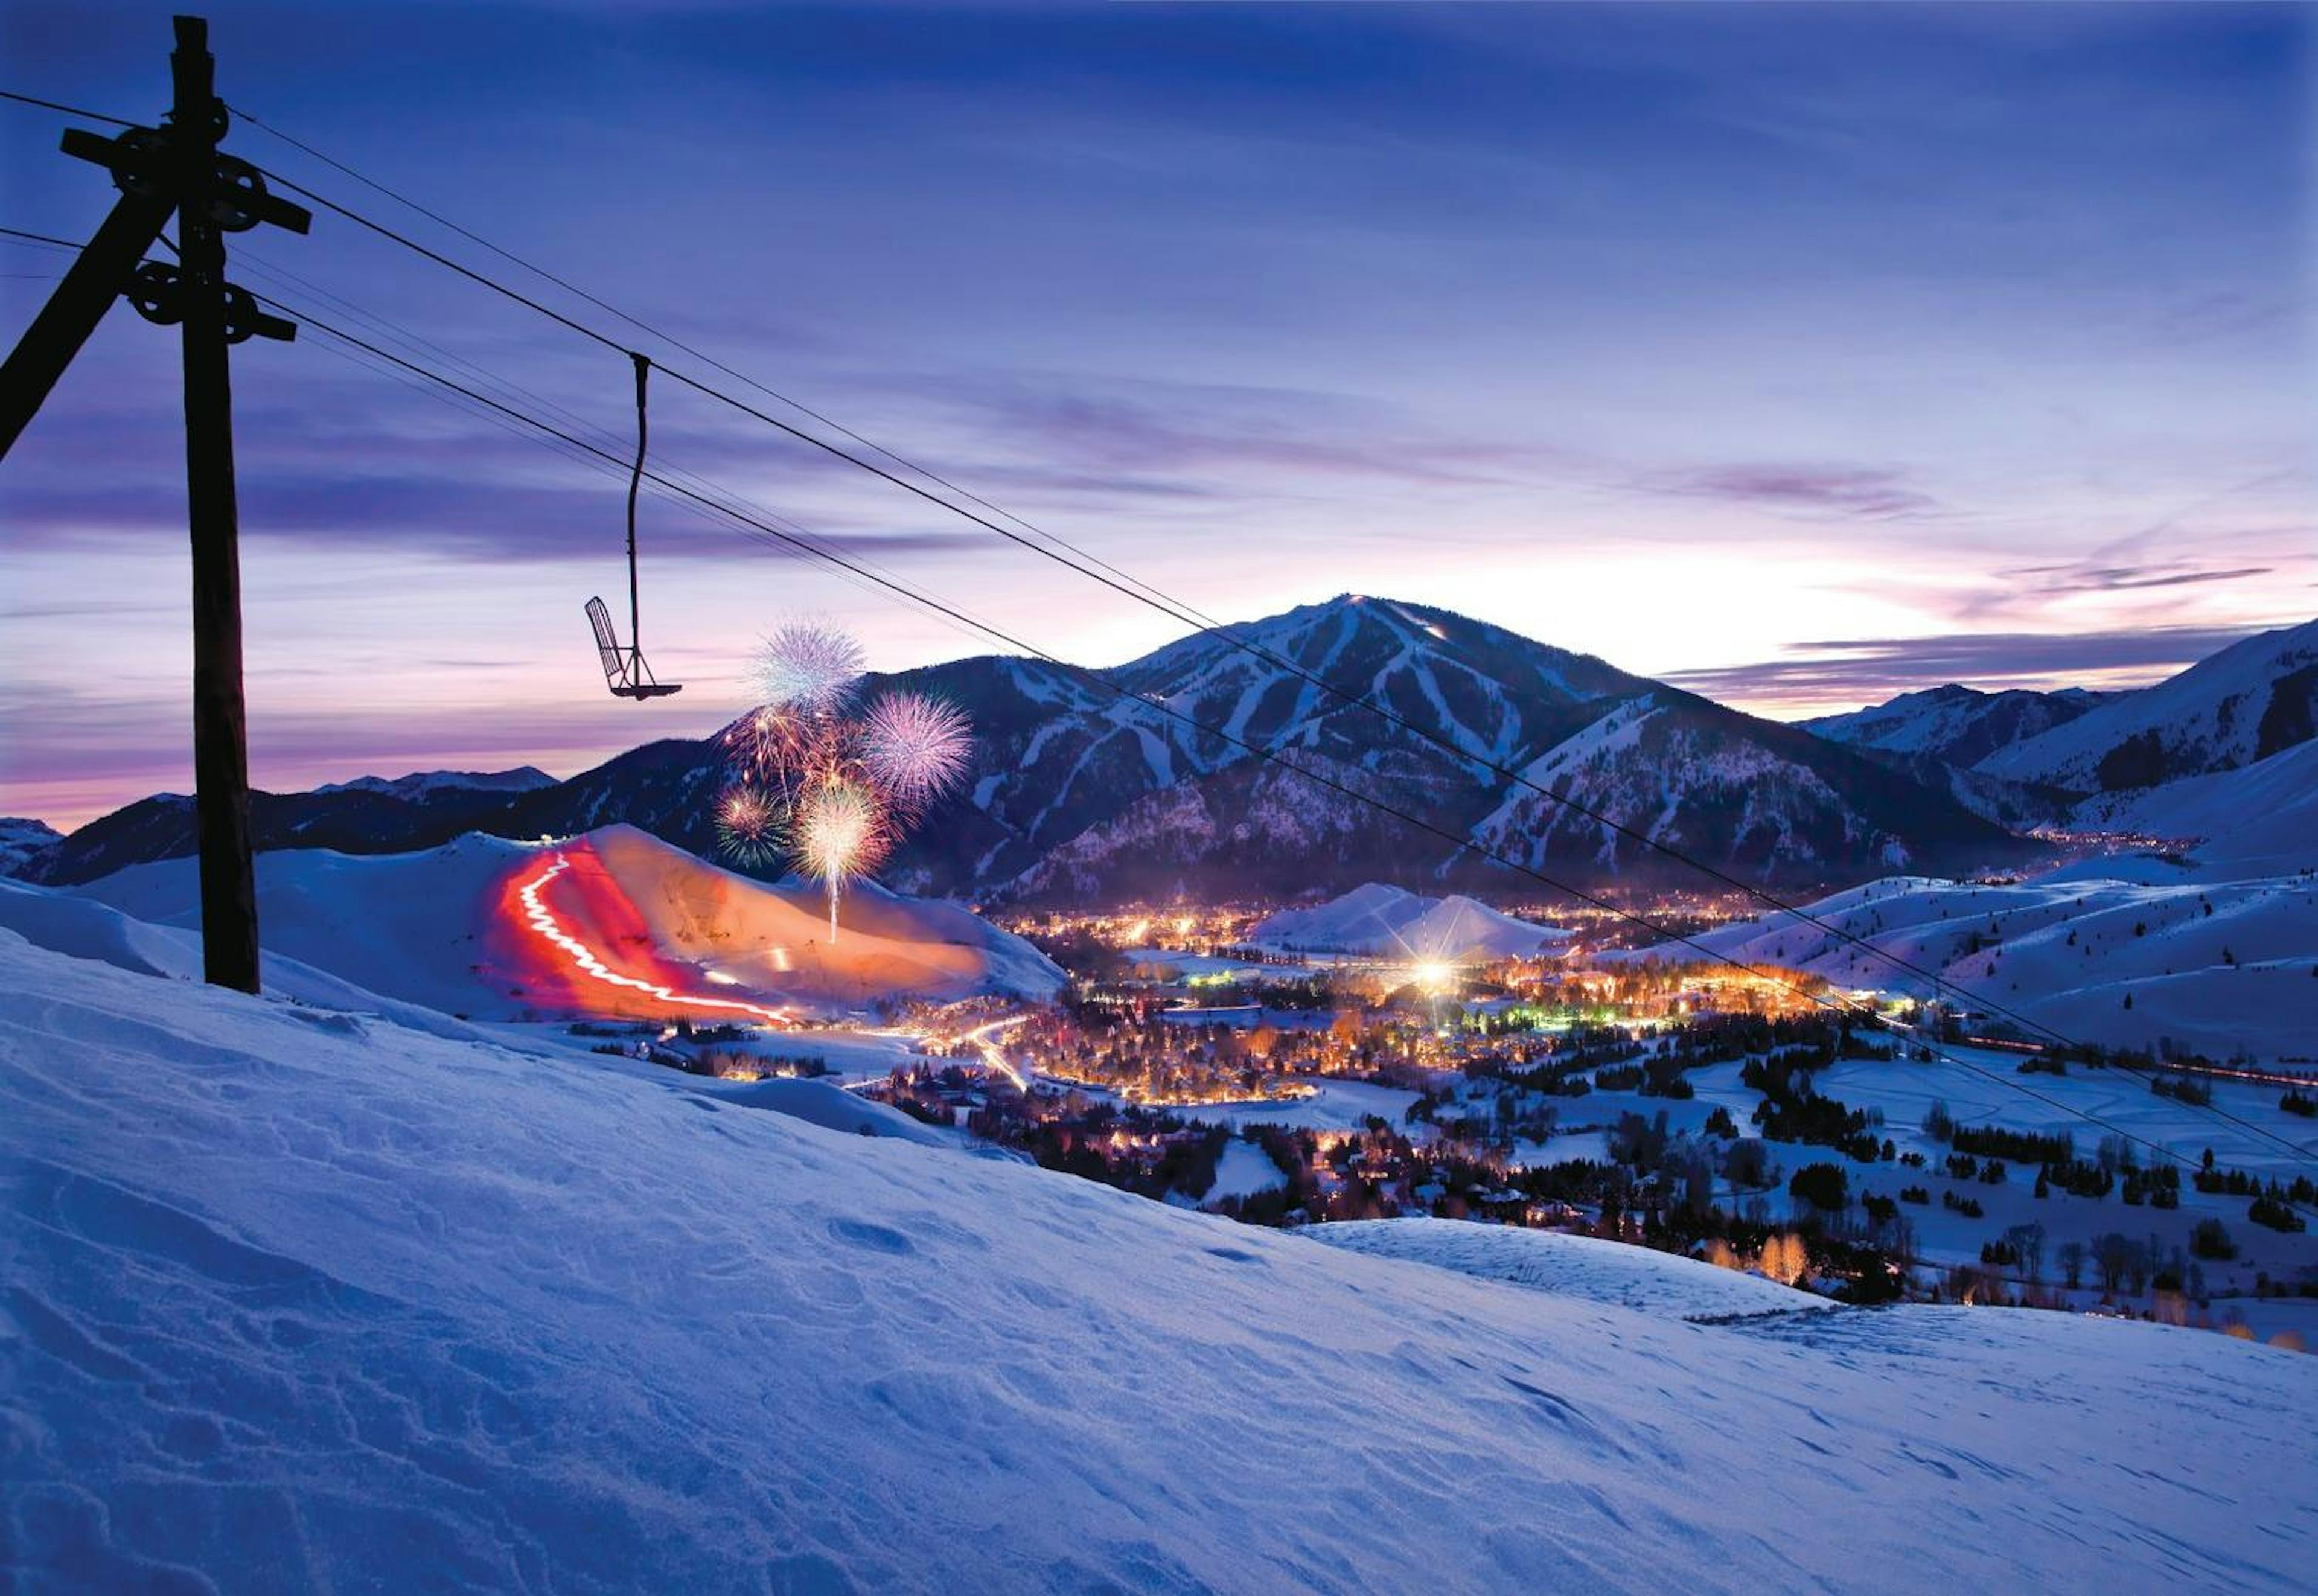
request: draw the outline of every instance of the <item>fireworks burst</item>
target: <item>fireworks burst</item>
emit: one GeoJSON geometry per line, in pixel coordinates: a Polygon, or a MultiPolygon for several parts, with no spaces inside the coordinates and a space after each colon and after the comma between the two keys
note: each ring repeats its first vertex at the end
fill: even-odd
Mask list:
{"type": "Polygon", "coordinates": [[[862,761],[870,776],[902,807],[916,810],[957,784],[966,771],[972,747],[971,727],[965,714],[950,703],[913,693],[884,694],[872,704],[861,722],[862,761]]]}
{"type": "Polygon", "coordinates": [[[888,807],[875,788],[841,776],[813,781],[799,799],[794,847],[802,869],[822,883],[828,898],[832,943],[836,939],[838,900],[845,883],[873,873],[889,850],[893,840],[888,807]]]}
{"type": "Polygon", "coordinates": [[[964,779],[972,749],[971,727],[963,713],[946,701],[910,693],[887,693],[858,716],[846,713],[864,668],[864,652],[849,635],[821,621],[786,621],[767,638],[755,673],[766,702],[731,726],[723,738],[732,783],[716,797],[715,825],[724,853],[744,865],[762,865],[786,855],[799,871],[821,883],[828,898],[831,943],[838,937],[838,901],[847,883],[873,874],[926,804],[964,779]]]}
{"type": "Polygon", "coordinates": [[[757,661],[756,675],[762,699],[768,707],[807,717],[832,715],[845,705],[865,668],[865,656],[858,643],[848,633],[827,623],[807,617],[786,621],[766,638],[757,661]]]}
{"type": "Polygon", "coordinates": [[[729,856],[746,865],[767,865],[780,856],[787,841],[786,808],[776,795],[760,788],[744,784],[726,789],[718,799],[714,822],[721,847],[729,856]]]}

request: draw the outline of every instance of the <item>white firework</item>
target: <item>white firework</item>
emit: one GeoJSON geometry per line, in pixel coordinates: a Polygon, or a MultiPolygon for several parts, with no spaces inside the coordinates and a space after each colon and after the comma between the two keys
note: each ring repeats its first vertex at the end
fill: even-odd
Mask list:
{"type": "Polygon", "coordinates": [[[865,655],[858,642],[842,629],[814,618],[802,617],[783,622],[764,641],[756,663],[756,678],[763,704],[806,715],[825,715],[840,711],[852,693],[865,668],[865,655]]]}

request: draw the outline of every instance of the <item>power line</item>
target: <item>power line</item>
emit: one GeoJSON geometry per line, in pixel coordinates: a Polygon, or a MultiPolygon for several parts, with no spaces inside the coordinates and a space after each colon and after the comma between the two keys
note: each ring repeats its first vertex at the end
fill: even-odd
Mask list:
{"type": "Polygon", "coordinates": [[[52,101],[10,91],[0,90],[0,98],[30,106],[56,112],[85,120],[105,122],[125,128],[143,125],[131,120],[111,116],[52,101]]]}
{"type": "MultiPolygon", "coordinates": [[[[642,474],[664,487],[821,561],[848,569],[912,603],[944,614],[1003,644],[1085,681],[1118,699],[1153,704],[1093,671],[1073,664],[1002,630],[974,619],[945,602],[897,579],[876,575],[810,537],[763,524],[647,470],[642,474]]],[[[1860,1006],[1815,992],[1781,975],[1767,973],[1595,894],[1566,883],[1507,856],[1482,849],[1499,863],[1550,888],[1758,980],[1787,989],[1813,1005],[1842,1016],[1861,1012],[1860,1006]]],[[[1193,730],[1232,743],[1264,761],[1415,829],[1456,841],[1454,833],[1408,811],[1246,740],[1163,703],[1153,706],[1193,730]]],[[[364,350],[380,360],[454,390],[491,409],[597,457],[615,470],[625,469],[618,456],[319,319],[308,318],[317,330],[364,350]]],[[[2195,1160],[2085,1110],[1927,1044],[1918,1044],[1942,1061],[2092,1125],[2192,1170],[2200,1167],[2195,1160]]],[[[2271,1137],[2298,1157],[2307,1156],[2294,1143],[2271,1137]]]]}

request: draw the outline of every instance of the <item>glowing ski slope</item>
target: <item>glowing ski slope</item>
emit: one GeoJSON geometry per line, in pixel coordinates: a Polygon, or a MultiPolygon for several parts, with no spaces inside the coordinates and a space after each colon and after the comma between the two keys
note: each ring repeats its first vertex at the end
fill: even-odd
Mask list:
{"type": "Polygon", "coordinates": [[[2047,1314],[1948,1309],[1808,1313],[1749,1326],[1707,1326],[1247,1230],[1005,1161],[831,1132],[619,1070],[530,1056],[64,958],[0,932],[0,1545],[26,1590],[1334,1592],[2295,1589],[2318,1564],[2318,1360],[2206,1334],[2047,1314]]]}

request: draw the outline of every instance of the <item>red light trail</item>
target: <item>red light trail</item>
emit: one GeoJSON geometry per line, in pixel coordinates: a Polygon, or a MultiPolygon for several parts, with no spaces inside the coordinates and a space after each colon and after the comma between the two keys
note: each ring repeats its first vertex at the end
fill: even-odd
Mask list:
{"type": "Polygon", "coordinates": [[[547,885],[571,868],[571,858],[558,852],[552,864],[517,889],[517,895],[524,919],[542,940],[561,953],[568,965],[594,982],[637,992],[670,1005],[752,1015],[777,1026],[793,1023],[787,1012],[739,1000],[684,993],[667,984],[624,974],[609,967],[585,942],[564,928],[541,896],[547,885]]]}

